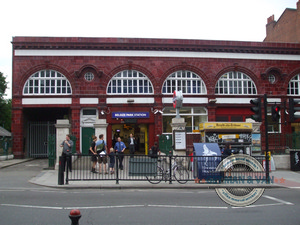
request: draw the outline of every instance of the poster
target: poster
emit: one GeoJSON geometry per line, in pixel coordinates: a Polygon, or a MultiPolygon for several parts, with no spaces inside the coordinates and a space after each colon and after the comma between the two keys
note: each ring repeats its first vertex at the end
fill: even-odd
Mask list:
{"type": "Polygon", "coordinates": [[[175,130],[173,131],[174,135],[173,134],[174,138],[174,142],[175,150],[186,150],[186,131],[184,130],[175,130]]]}
{"type": "Polygon", "coordinates": [[[219,178],[220,174],[215,172],[216,168],[221,161],[221,152],[219,147],[217,143],[194,143],[194,156],[200,156],[196,158],[196,166],[198,173],[198,178],[201,180],[209,180],[214,179],[212,180],[218,181],[220,177],[219,178]]]}

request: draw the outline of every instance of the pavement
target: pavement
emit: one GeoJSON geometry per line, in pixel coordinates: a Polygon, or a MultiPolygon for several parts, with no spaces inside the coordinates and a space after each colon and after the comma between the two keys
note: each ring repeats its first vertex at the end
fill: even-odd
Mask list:
{"type": "MultiPolygon", "coordinates": [[[[188,189],[186,188],[195,189],[208,189],[232,187],[241,187],[237,184],[221,184],[197,183],[190,181],[185,184],[180,184],[174,180],[171,185],[167,182],[162,181],[161,183],[157,184],[152,184],[147,181],[128,181],[120,180],[117,185],[116,180],[108,180],[86,181],[69,181],[70,184],[58,185],[58,170],[52,170],[44,169],[35,177],[29,180],[29,182],[36,185],[54,188],[60,188],[67,189],[71,188],[76,189],[95,188],[96,189],[125,189],[144,188],[163,189],[161,188],[170,189],[188,189]]],[[[251,187],[276,188],[285,188],[300,189],[300,171],[280,170],[270,171],[270,184],[263,183],[259,182],[255,182],[252,184],[243,184],[243,186],[251,187]]],[[[0,170],[11,166],[30,161],[35,159],[10,159],[0,161],[0,170]]]]}

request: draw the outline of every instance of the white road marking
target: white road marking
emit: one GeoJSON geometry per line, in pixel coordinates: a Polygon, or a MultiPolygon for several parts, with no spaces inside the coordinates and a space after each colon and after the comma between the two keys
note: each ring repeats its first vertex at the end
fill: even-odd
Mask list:
{"type": "Polygon", "coordinates": [[[180,206],[176,205],[178,206],[172,205],[147,205],[150,207],[157,207],[172,208],[180,208],[199,209],[199,208],[204,209],[228,209],[228,207],[223,207],[207,206],[180,206]]]}
{"type": "Polygon", "coordinates": [[[258,207],[273,206],[284,205],[284,203],[274,203],[272,204],[266,204],[256,205],[252,205],[241,207],[232,207],[233,209],[246,208],[253,208],[258,207]]]}
{"type": "MultiPolygon", "coordinates": [[[[148,205],[125,205],[105,206],[101,206],[71,207],[66,207],[60,206],[62,207],[43,206],[29,205],[9,204],[0,204],[0,206],[15,207],[29,208],[44,209],[50,209],[59,210],[63,209],[67,210],[76,209],[99,209],[120,208],[125,208],[132,207],[130,208],[139,207],[155,207],[172,208],[176,208],[195,209],[228,209],[229,207],[208,206],[190,206],[170,205],[156,205],[152,204],[148,205]]],[[[290,205],[294,205],[293,203],[276,198],[271,196],[265,195],[261,196],[268,199],[277,202],[277,203],[255,205],[251,205],[243,207],[231,207],[232,209],[247,208],[264,207],[269,206],[290,205]]],[[[0,190],[1,191],[22,191],[20,190],[0,190]]]]}
{"type": "Polygon", "coordinates": [[[126,205],[108,206],[100,206],[82,207],[57,207],[45,206],[27,205],[9,204],[0,204],[2,206],[14,207],[27,208],[45,209],[52,209],[59,210],[63,209],[67,210],[76,209],[97,209],[114,208],[121,208],[138,207],[143,207],[146,205],[126,205]]]}
{"type": "Polygon", "coordinates": [[[2,206],[16,207],[27,208],[31,208],[46,209],[64,209],[63,207],[59,207],[43,206],[39,206],[29,205],[25,205],[9,204],[0,204],[2,206]]]}
{"type": "Polygon", "coordinates": [[[83,207],[64,207],[64,209],[100,209],[115,208],[121,208],[136,207],[143,207],[146,205],[118,205],[116,206],[99,206],[83,207]]]}
{"type": "Polygon", "coordinates": [[[261,196],[272,200],[278,202],[289,205],[295,205],[293,203],[282,200],[271,196],[265,195],[261,196]]]}

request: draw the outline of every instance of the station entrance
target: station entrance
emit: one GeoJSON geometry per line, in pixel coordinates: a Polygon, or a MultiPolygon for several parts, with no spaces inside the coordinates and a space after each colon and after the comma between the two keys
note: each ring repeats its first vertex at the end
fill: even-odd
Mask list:
{"type": "Polygon", "coordinates": [[[112,136],[113,140],[112,141],[112,145],[114,146],[116,142],[118,137],[121,137],[121,139],[125,144],[127,148],[125,153],[129,153],[128,146],[128,137],[129,139],[131,132],[136,139],[135,154],[145,154],[149,148],[148,135],[148,124],[144,124],[122,123],[124,124],[116,124],[112,125],[112,136]]]}

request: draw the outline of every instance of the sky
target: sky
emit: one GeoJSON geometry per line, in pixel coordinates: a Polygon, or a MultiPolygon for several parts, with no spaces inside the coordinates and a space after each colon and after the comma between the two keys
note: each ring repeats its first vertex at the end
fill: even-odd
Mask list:
{"type": "Polygon", "coordinates": [[[12,68],[12,46],[11,41],[14,36],[84,37],[112,37],[135,38],[159,38],[182,39],[223,40],[262,42],[266,35],[266,28],[267,18],[273,15],[277,21],[287,7],[296,9],[297,0],[172,0],[87,0],[83,1],[71,0],[11,0],[0,2],[0,30],[0,71],[5,75],[8,86],[5,98],[11,98],[12,68]]]}

